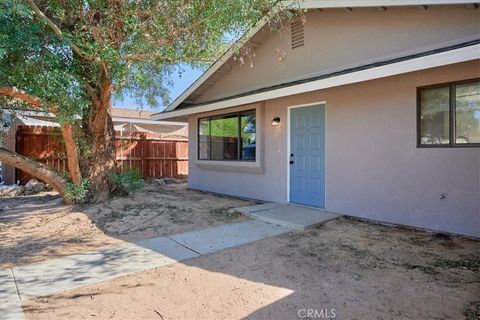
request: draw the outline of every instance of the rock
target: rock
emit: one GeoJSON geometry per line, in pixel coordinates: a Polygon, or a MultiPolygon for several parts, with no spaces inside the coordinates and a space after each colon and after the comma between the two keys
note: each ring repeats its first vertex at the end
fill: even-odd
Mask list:
{"type": "Polygon", "coordinates": [[[153,181],[159,185],[166,185],[166,183],[164,179],[153,179],[155,180],[153,181]]]}
{"type": "Polygon", "coordinates": [[[24,192],[24,188],[25,187],[13,185],[15,186],[4,186],[0,187],[0,196],[3,197],[16,197],[22,195],[24,192]]]}
{"type": "Polygon", "coordinates": [[[41,182],[39,182],[33,187],[33,191],[36,193],[40,192],[45,191],[45,184],[41,182]]]}
{"type": "Polygon", "coordinates": [[[34,179],[32,179],[28,181],[25,185],[25,190],[28,191],[33,191],[33,186],[38,183],[38,180],[34,179]]]}
{"type": "Polygon", "coordinates": [[[35,194],[40,192],[45,191],[45,184],[35,179],[30,179],[25,186],[25,191],[29,194],[35,194]]]}
{"type": "Polygon", "coordinates": [[[169,185],[167,184],[172,184],[177,183],[177,179],[173,178],[165,178],[163,179],[166,184],[169,185]]]}

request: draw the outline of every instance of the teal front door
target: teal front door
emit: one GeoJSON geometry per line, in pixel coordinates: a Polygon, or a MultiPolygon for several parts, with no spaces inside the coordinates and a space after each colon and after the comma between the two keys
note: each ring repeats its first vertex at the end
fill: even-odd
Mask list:
{"type": "Polygon", "coordinates": [[[305,107],[295,108],[291,109],[290,129],[290,202],[293,203],[317,207],[321,208],[325,208],[325,105],[316,105],[305,107]]]}

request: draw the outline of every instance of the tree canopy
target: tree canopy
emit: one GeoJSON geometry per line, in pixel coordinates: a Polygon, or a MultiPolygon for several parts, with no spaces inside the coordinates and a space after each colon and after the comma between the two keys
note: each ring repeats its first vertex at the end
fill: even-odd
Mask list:
{"type": "MultiPolygon", "coordinates": [[[[262,19],[274,23],[290,12],[282,9],[277,0],[83,0],[0,0],[0,95],[1,103],[21,104],[54,113],[60,125],[66,149],[69,179],[75,186],[88,185],[92,186],[91,194],[98,200],[105,199],[113,189],[110,177],[116,173],[115,148],[115,135],[109,111],[113,93],[120,97],[127,95],[153,106],[168,100],[168,92],[165,85],[178,62],[195,65],[212,63],[230,44],[227,39],[235,39],[262,19]]],[[[23,161],[22,169],[34,174],[37,166],[3,149],[0,161],[10,159],[13,164],[23,161]]],[[[62,179],[52,174],[45,174],[52,184],[62,186],[61,194],[69,181],[52,181],[62,179]]]]}
{"type": "Polygon", "coordinates": [[[112,80],[114,93],[119,96],[130,95],[153,106],[168,100],[168,91],[164,85],[176,63],[201,64],[210,63],[229,45],[224,35],[228,33],[232,39],[244,32],[271,10],[276,1],[269,0],[209,0],[194,0],[132,1],[112,0],[64,1],[2,0],[0,6],[0,87],[15,87],[58,107],[60,121],[71,121],[75,115],[82,115],[82,111],[90,102],[88,88],[101,81],[101,68],[105,69],[112,80]]]}

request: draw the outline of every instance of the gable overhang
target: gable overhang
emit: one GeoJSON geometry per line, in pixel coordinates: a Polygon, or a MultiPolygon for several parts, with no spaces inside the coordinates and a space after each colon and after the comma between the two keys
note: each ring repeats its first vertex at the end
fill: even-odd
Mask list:
{"type": "MultiPolygon", "coordinates": [[[[312,9],[346,8],[369,7],[380,7],[411,6],[448,5],[461,4],[470,5],[478,7],[478,0],[386,0],[305,0],[301,1],[295,0],[282,1],[283,8],[312,9]]],[[[151,119],[155,120],[160,119],[169,119],[160,116],[161,114],[170,112],[176,109],[184,102],[203,84],[234,56],[235,52],[242,47],[264,27],[268,23],[269,17],[267,16],[262,19],[250,30],[234,44],[217,60],[194,82],[162,112],[151,115],[151,119]]],[[[273,10],[278,12],[278,9],[273,10]]]]}
{"type": "Polygon", "coordinates": [[[455,46],[431,51],[421,54],[374,63],[346,70],[339,71],[328,75],[320,76],[297,83],[286,84],[258,90],[253,92],[182,108],[166,112],[154,114],[150,117],[155,120],[184,119],[189,115],[232,107],[299,94],[372,80],[451,64],[480,59],[480,39],[459,46],[455,46]]]}

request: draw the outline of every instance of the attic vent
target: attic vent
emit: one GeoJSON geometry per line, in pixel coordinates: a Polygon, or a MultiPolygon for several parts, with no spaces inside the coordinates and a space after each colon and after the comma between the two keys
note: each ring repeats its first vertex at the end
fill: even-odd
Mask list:
{"type": "Polygon", "coordinates": [[[304,45],[304,26],[302,20],[298,19],[291,21],[291,45],[292,49],[294,49],[300,47],[304,45]]]}

